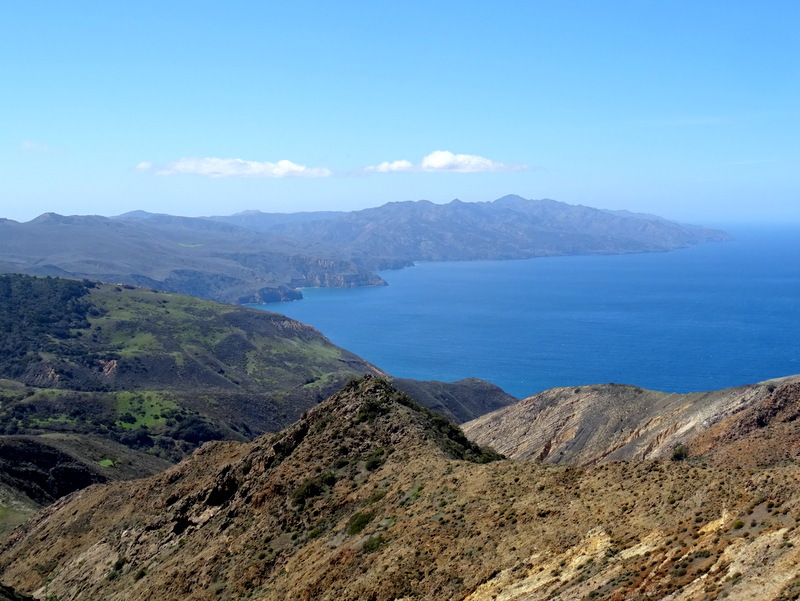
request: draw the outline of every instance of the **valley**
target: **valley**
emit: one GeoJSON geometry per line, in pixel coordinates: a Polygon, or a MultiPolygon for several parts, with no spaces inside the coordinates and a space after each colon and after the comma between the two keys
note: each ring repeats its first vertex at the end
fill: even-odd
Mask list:
{"type": "MultiPolygon", "coordinates": [[[[5,334],[0,342],[0,483],[1,535],[17,525],[36,509],[88,484],[152,475],[179,461],[210,440],[248,440],[286,427],[348,381],[366,374],[388,377],[381,369],[334,345],[315,329],[277,314],[131,286],[18,275],[0,276],[0,327],[5,334]]],[[[460,422],[518,400],[486,382],[473,380],[456,383],[402,381],[414,396],[460,422]]]]}

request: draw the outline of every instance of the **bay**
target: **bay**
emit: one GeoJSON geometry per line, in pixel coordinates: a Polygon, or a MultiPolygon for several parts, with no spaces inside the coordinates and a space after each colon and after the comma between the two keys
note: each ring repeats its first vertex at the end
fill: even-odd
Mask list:
{"type": "Polygon", "coordinates": [[[344,289],[304,289],[304,300],[258,306],[311,324],[337,344],[361,356],[397,377],[450,381],[474,376],[495,383],[514,396],[523,397],[548,388],[610,382],[630,384],[670,392],[703,391],[739,385],[800,373],[800,227],[730,228],[736,240],[662,253],[557,257],[510,261],[422,263],[405,270],[381,272],[389,287],[344,289]]]}

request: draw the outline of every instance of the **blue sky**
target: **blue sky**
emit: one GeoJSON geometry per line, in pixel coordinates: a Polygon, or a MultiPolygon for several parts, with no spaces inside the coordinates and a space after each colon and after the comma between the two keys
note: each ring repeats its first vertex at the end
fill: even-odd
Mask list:
{"type": "Polygon", "coordinates": [[[800,220],[800,2],[689,1],[361,2],[65,2],[31,0],[4,5],[0,22],[1,109],[0,148],[0,215],[24,222],[44,212],[113,215],[136,209],[185,215],[229,214],[248,209],[280,212],[363,208],[397,200],[488,201],[509,193],[606,208],[653,212],[670,218],[705,223],[800,220]]]}

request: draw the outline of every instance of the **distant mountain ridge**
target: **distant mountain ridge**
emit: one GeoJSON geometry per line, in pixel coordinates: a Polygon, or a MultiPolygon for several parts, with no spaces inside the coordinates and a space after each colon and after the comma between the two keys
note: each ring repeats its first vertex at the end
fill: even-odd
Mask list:
{"type": "Polygon", "coordinates": [[[113,283],[125,283],[232,303],[262,302],[299,298],[297,288],[307,286],[332,286],[339,287],[385,285],[380,277],[337,257],[331,249],[310,250],[291,240],[209,220],[161,215],[142,216],[141,212],[125,218],[114,219],[98,216],[64,216],[48,213],[26,223],[8,222],[0,223],[0,272],[90,279],[113,283]]]}
{"type": "Polygon", "coordinates": [[[730,239],[724,232],[675,222],[656,216],[576,206],[548,199],[530,200],[514,195],[509,195],[491,202],[466,203],[456,199],[446,204],[435,204],[429,201],[391,202],[379,207],[346,213],[304,213],[302,219],[288,221],[278,214],[250,213],[233,217],[215,217],[209,218],[298,239],[317,240],[346,250],[348,259],[367,269],[386,269],[399,262],[521,259],[542,256],[578,254],[605,254],[664,251],[705,242],[730,239]]]}
{"type": "Polygon", "coordinates": [[[407,267],[418,261],[448,261],[516,259],[558,255],[658,252],[729,238],[724,232],[680,224],[657,217],[574,206],[551,200],[528,200],[512,195],[490,202],[467,203],[456,200],[444,205],[423,201],[392,202],[376,208],[350,212],[327,211],[287,214],[273,214],[250,211],[227,217],[190,218],[134,211],[112,218],[97,216],[64,216],[48,213],[26,223],[0,220],[0,272],[80,278],[144,286],[214,300],[244,304],[301,298],[301,287],[345,287],[386,285],[374,271],[407,267]]]}

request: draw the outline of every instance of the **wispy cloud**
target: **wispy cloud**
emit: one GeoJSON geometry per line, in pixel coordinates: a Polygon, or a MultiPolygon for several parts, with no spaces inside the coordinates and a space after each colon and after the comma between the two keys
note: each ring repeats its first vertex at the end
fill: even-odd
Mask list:
{"type": "Polygon", "coordinates": [[[504,172],[525,170],[529,166],[522,164],[510,164],[498,162],[478,155],[457,154],[447,151],[437,150],[424,157],[417,165],[407,160],[398,160],[391,162],[384,162],[377,165],[364,168],[366,172],[384,173],[393,172],[444,172],[467,173],[490,172],[504,172]]]}
{"type": "Polygon", "coordinates": [[[391,162],[386,161],[374,166],[369,166],[364,169],[365,171],[382,173],[408,171],[412,171],[416,168],[410,161],[404,160],[399,160],[391,162]]]}
{"type": "Polygon", "coordinates": [[[141,162],[135,167],[139,170],[155,170],[157,175],[170,175],[193,174],[212,178],[261,177],[272,178],[295,177],[305,177],[309,178],[324,177],[332,175],[330,169],[319,167],[309,167],[297,164],[287,160],[280,160],[276,162],[260,161],[250,161],[239,159],[206,158],[188,157],[160,166],[156,166],[149,162],[141,162]]]}
{"type": "Polygon", "coordinates": [[[21,150],[29,152],[47,152],[51,149],[45,144],[33,141],[27,140],[20,143],[21,150]]]}

